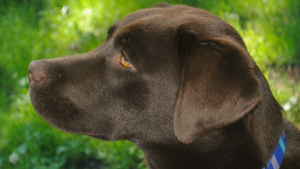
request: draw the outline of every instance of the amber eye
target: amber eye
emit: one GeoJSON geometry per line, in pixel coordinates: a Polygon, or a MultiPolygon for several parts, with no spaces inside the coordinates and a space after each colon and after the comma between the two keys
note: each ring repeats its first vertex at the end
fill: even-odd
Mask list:
{"type": "Polygon", "coordinates": [[[131,63],[129,61],[126,57],[122,55],[121,58],[120,62],[123,67],[128,68],[132,67],[131,63]]]}

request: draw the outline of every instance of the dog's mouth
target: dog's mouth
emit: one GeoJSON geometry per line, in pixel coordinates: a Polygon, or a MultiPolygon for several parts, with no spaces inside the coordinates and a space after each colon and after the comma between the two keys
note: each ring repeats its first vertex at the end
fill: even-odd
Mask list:
{"type": "Polygon", "coordinates": [[[54,94],[57,92],[45,90],[31,85],[29,90],[31,102],[32,102],[33,106],[40,116],[41,115],[42,117],[46,116],[53,117],[61,117],[68,116],[68,115],[76,113],[77,109],[69,98],[59,96],[59,94],[54,94]]]}
{"type": "MultiPolygon", "coordinates": [[[[76,126],[78,116],[83,113],[83,110],[81,110],[77,107],[75,105],[72,101],[72,100],[66,97],[60,96],[59,92],[55,91],[55,88],[47,86],[42,86],[35,84],[31,84],[29,90],[30,98],[33,106],[37,113],[47,122],[53,126],[63,131],[71,133],[78,133],[76,129],[72,126],[76,126]]],[[[80,132],[79,134],[83,133],[87,133],[85,132],[80,132]]]]}
{"type": "Polygon", "coordinates": [[[51,88],[38,86],[40,85],[31,84],[29,89],[30,97],[33,106],[37,113],[47,122],[58,129],[64,132],[75,134],[83,135],[87,135],[97,139],[106,140],[111,140],[107,134],[110,133],[113,128],[108,122],[101,118],[97,119],[90,116],[90,114],[75,105],[76,105],[72,100],[66,97],[61,96],[58,92],[51,88]]]}

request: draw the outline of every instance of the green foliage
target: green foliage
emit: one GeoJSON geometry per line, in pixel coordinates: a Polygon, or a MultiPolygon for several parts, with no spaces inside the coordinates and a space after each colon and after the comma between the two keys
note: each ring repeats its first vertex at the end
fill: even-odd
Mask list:
{"type": "MultiPolygon", "coordinates": [[[[108,28],[127,14],[141,8],[150,7],[159,2],[158,0],[143,1],[127,0],[112,1],[108,0],[95,1],[91,0],[80,0],[76,1],[68,0],[2,0],[0,7],[0,106],[0,168],[15,168],[19,169],[32,168],[46,169],[69,168],[97,168],[104,167],[108,169],[133,168],[144,169],[143,155],[140,150],[130,142],[123,141],[111,142],[104,142],[85,136],[66,134],[52,127],[41,119],[35,112],[29,101],[27,73],[30,61],[43,58],[51,58],[90,51],[100,45],[105,39],[108,28]]],[[[284,116],[295,122],[300,123],[300,91],[299,74],[292,73],[300,62],[300,48],[299,43],[300,35],[299,16],[300,2],[288,0],[239,1],[227,0],[222,1],[218,0],[207,1],[203,0],[167,0],[171,4],[182,3],[206,9],[224,19],[236,28],[243,38],[250,53],[268,79],[274,95],[285,109],[284,116]]]]}

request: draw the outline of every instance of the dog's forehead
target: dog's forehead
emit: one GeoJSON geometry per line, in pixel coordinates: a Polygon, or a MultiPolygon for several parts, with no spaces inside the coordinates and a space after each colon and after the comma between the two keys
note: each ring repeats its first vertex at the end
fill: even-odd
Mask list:
{"type": "MultiPolygon", "coordinates": [[[[132,13],[128,15],[113,26],[114,30],[113,32],[121,30],[122,34],[124,30],[130,30],[131,28],[135,28],[147,25],[148,26],[155,26],[155,31],[164,30],[164,28],[172,28],[176,29],[181,25],[186,23],[197,22],[200,24],[207,25],[206,22],[210,22],[215,19],[212,18],[217,18],[216,16],[204,10],[197,8],[190,7],[181,5],[174,5],[166,7],[156,7],[145,9],[140,10],[132,13]]],[[[219,19],[215,20],[216,21],[219,19]]]]}
{"type": "Polygon", "coordinates": [[[128,15],[117,23],[115,24],[118,29],[126,29],[132,26],[133,25],[135,25],[135,27],[147,24],[148,25],[157,25],[161,24],[167,25],[169,21],[169,18],[171,18],[173,14],[169,9],[167,10],[163,8],[148,8],[150,9],[145,9],[134,12],[128,15]],[[166,22],[161,22],[164,21],[166,22]]]}
{"type": "Polygon", "coordinates": [[[190,7],[181,5],[171,5],[167,7],[156,7],[145,9],[140,10],[132,13],[128,15],[119,22],[122,24],[127,24],[135,20],[142,20],[161,19],[169,19],[174,20],[178,19],[183,18],[190,15],[208,16],[212,16],[213,15],[204,10],[197,8],[190,7]]]}
{"type": "Polygon", "coordinates": [[[167,8],[150,8],[148,9],[143,9],[132,13],[128,15],[120,21],[120,24],[125,25],[131,22],[138,20],[144,20],[144,21],[153,19],[154,18],[162,18],[160,19],[166,18],[170,15],[172,14],[172,10],[171,10],[167,8]]]}

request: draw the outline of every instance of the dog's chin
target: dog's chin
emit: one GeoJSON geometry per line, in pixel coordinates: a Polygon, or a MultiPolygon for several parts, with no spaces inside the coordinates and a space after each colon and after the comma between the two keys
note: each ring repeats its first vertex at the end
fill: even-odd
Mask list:
{"type": "Polygon", "coordinates": [[[42,118],[44,120],[52,126],[61,131],[67,133],[73,134],[90,136],[91,137],[102,140],[109,141],[113,140],[108,135],[95,133],[92,128],[84,128],[86,127],[80,128],[82,127],[81,125],[79,129],[78,126],[78,125],[72,118],[72,116],[64,118],[58,117],[44,116],[44,112],[38,112],[38,113],[42,118]],[[66,118],[68,119],[70,120],[66,120],[66,118]]]}
{"type": "Polygon", "coordinates": [[[34,88],[30,88],[30,98],[33,106],[36,111],[40,116],[44,120],[51,125],[56,128],[57,128],[62,131],[69,133],[78,134],[85,133],[78,129],[78,124],[80,120],[75,117],[81,114],[85,114],[81,110],[77,108],[71,100],[65,97],[61,97],[60,95],[53,93],[49,94],[48,92],[46,93],[38,89],[34,88]]]}

